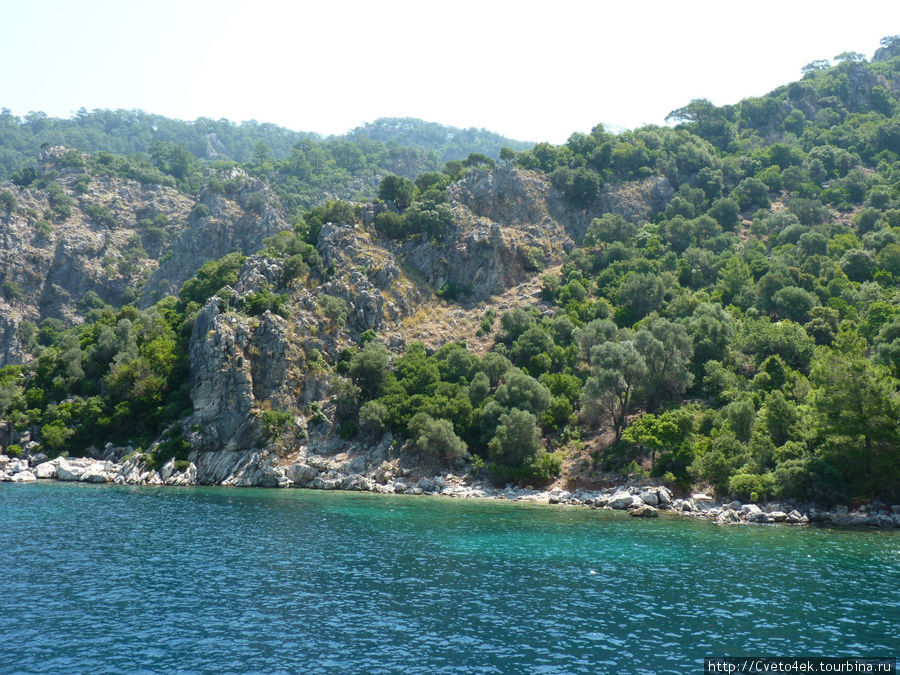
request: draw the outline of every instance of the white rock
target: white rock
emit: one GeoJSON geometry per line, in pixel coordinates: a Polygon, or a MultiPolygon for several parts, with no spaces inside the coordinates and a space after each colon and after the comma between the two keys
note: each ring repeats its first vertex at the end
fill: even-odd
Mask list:
{"type": "Polygon", "coordinates": [[[646,504],[650,506],[657,506],[659,503],[659,499],[657,493],[650,491],[647,491],[640,493],[639,498],[646,504]]]}
{"type": "Polygon", "coordinates": [[[319,474],[319,470],[313,466],[301,462],[297,462],[289,467],[287,473],[287,477],[296,484],[302,486],[306,485],[311,481],[319,474]]]}
{"type": "Polygon", "coordinates": [[[624,509],[633,508],[644,505],[644,502],[638,497],[626,491],[619,491],[611,496],[607,504],[614,509],[620,510],[624,509]]]}
{"type": "Polygon", "coordinates": [[[59,461],[57,471],[57,478],[61,481],[78,481],[84,472],[84,468],[71,463],[66,460],[61,458],[59,461]]]}
{"type": "Polygon", "coordinates": [[[37,478],[42,479],[55,479],[57,476],[57,462],[54,460],[49,460],[36,466],[34,472],[37,478]]]}
{"type": "Polygon", "coordinates": [[[12,482],[31,482],[36,481],[36,476],[29,470],[24,470],[26,471],[21,471],[12,475],[12,482]]]}
{"type": "Polygon", "coordinates": [[[80,481],[94,483],[105,483],[109,481],[109,477],[104,464],[98,462],[91,465],[85,469],[80,478],[80,481]]]}
{"type": "Polygon", "coordinates": [[[160,478],[163,482],[167,481],[172,475],[174,471],[174,466],[175,462],[174,458],[169,459],[159,471],[160,478]]]}
{"type": "Polygon", "coordinates": [[[670,490],[663,486],[661,486],[656,490],[658,498],[659,504],[671,504],[672,500],[672,494],[670,490]]]}
{"type": "Polygon", "coordinates": [[[27,460],[23,459],[17,459],[10,462],[6,470],[12,474],[16,474],[20,472],[24,472],[29,470],[29,465],[27,460]]]}
{"type": "Polygon", "coordinates": [[[784,512],[779,510],[780,511],[774,511],[768,514],[771,519],[776,522],[782,522],[786,520],[789,515],[784,512]]]}

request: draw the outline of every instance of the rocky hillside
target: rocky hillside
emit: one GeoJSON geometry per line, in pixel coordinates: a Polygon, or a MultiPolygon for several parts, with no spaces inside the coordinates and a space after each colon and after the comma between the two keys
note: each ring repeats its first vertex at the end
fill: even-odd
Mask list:
{"type": "Polygon", "coordinates": [[[49,318],[78,324],[88,310],[104,303],[117,307],[130,302],[146,307],[160,298],[173,293],[207,261],[237,250],[249,254],[260,248],[265,237],[287,228],[278,201],[267,188],[238,169],[230,170],[225,178],[240,183],[241,188],[228,196],[203,190],[197,198],[176,188],[87,173],[83,169],[60,165],[60,160],[70,152],[63,148],[52,148],[42,152],[39,168],[41,183],[22,188],[10,182],[0,186],[15,201],[16,209],[8,209],[0,218],[0,365],[23,361],[28,355],[34,326],[49,318]],[[27,321],[24,337],[20,327],[27,321]]]}
{"type": "Polygon", "coordinates": [[[545,482],[567,475],[577,486],[650,475],[684,491],[693,486],[750,502],[768,498],[834,501],[861,497],[896,504],[900,451],[900,289],[899,57],[868,64],[853,59],[809,71],[800,82],[723,109],[699,100],[672,115],[684,124],[609,135],[601,125],[560,145],[503,153],[502,166],[484,155],[448,162],[441,170],[380,177],[375,201],[323,200],[333,186],[359,179],[310,147],[296,146],[289,160],[212,168],[195,164],[178,148],[159,148],[156,158],[82,158],[71,151],[48,152],[38,172],[17,172],[14,185],[0,191],[6,231],[2,277],[7,361],[38,356],[23,366],[0,369],[0,442],[17,455],[84,453],[116,463],[128,454],[137,479],[334,487],[403,483],[455,467],[500,481],[545,482]]]}

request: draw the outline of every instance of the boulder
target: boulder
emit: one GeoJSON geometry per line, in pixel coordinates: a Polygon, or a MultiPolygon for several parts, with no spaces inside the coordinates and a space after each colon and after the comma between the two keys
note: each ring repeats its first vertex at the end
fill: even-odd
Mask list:
{"type": "Polygon", "coordinates": [[[740,521],[740,517],[738,513],[735,509],[730,508],[726,508],[721,511],[718,515],[716,519],[718,523],[734,523],[740,521]]]}
{"type": "Polygon", "coordinates": [[[672,503],[672,492],[667,488],[663,486],[656,489],[659,505],[668,505],[672,503]]]}
{"type": "Polygon", "coordinates": [[[57,479],[61,481],[79,481],[85,469],[82,467],[70,463],[64,459],[60,459],[57,470],[57,479]]]}
{"type": "Polygon", "coordinates": [[[308,464],[299,462],[289,466],[287,473],[288,478],[293,481],[296,485],[304,486],[314,479],[319,474],[319,470],[308,464]]]}
{"type": "Polygon", "coordinates": [[[659,498],[656,492],[650,491],[649,490],[639,493],[639,498],[647,505],[656,507],[659,503],[659,498]]]}
{"type": "Polygon", "coordinates": [[[80,481],[94,483],[108,483],[110,478],[106,470],[106,466],[102,463],[94,463],[85,469],[80,478],[80,481]]]}
{"type": "Polygon", "coordinates": [[[51,461],[47,461],[37,465],[34,470],[35,476],[40,479],[55,479],[57,476],[57,462],[52,460],[51,461]]]}
{"type": "Polygon", "coordinates": [[[36,476],[29,470],[24,470],[26,471],[21,471],[12,475],[12,482],[32,482],[36,480],[36,476]]]}
{"type": "Polygon", "coordinates": [[[768,514],[771,519],[775,522],[783,522],[787,519],[788,515],[783,511],[777,510],[779,511],[773,511],[768,514]]]}
{"type": "Polygon", "coordinates": [[[607,505],[614,509],[621,510],[630,508],[633,506],[638,506],[643,505],[643,501],[629,492],[623,490],[615,493],[608,500],[607,505]],[[634,504],[636,500],[638,503],[634,504]]]}
{"type": "Polygon", "coordinates": [[[25,459],[15,459],[10,462],[7,467],[7,471],[12,474],[16,474],[20,472],[29,471],[29,462],[25,459]]]}
{"type": "Polygon", "coordinates": [[[658,510],[652,506],[645,504],[632,509],[631,509],[629,513],[631,516],[638,517],[658,517],[658,510]]]}
{"type": "Polygon", "coordinates": [[[756,515],[763,512],[758,505],[754,504],[745,504],[740,507],[740,513],[749,519],[749,515],[756,515]]]}
{"type": "Polygon", "coordinates": [[[42,463],[46,462],[48,460],[48,456],[44,452],[39,452],[29,456],[28,460],[31,467],[35,467],[42,463]]]}
{"type": "Polygon", "coordinates": [[[170,478],[174,471],[174,466],[175,462],[174,458],[170,458],[159,471],[160,479],[164,482],[170,478]]]}

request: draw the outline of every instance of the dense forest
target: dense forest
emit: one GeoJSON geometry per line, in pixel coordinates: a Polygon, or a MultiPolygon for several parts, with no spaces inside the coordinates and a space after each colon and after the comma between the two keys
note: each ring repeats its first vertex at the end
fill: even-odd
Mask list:
{"type": "Polygon", "coordinates": [[[80,110],[70,119],[52,118],[41,112],[31,112],[21,119],[5,108],[0,111],[0,181],[8,179],[14,171],[34,161],[43,146],[62,146],[88,153],[104,152],[131,157],[151,154],[154,148],[162,145],[182,148],[194,161],[210,160],[243,164],[271,159],[275,161],[308,162],[312,168],[300,177],[306,182],[313,174],[320,184],[335,190],[340,184],[333,185],[323,175],[335,180],[341,170],[351,177],[369,178],[371,171],[386,170],[412,177],[420,171],[438,168],[445,161],[463,159],[473,152],[496,158],[501,147],[526,150],[531,144],[512,140],[482,129],[461,129],[409,118],[383,118],[340,135],[324,138],[314,133],[296,132],[273,124],[250,121],[236,124],[229,121],[203,118],[188,122],[135,110],[80,110]],[[301,161],[297,156],[298,149],[304,155],[301,161]]]}
{"type": "MultiPolygon", "coordinates": [[[[482,356],[460,343],[451,343],[431,353],[418,342],[396,356],[370,330],[359,335],[330,363],[319,354],[314,368],[333,381],[337,429],[346,437],[375,438],[388,429],[408,439],[411,452],[446,463],[469,456],[474,467],[504,480],[542,481],[558,473],[566,457],[592,448],[593,470],[659,478],[672,486],[711,485],[718,494],[754,500],[781,497],[815,500],[900,499],[900,76],[900,36],[885,38],[871,61],[850,52],[808,65],[799,81],[725,107],[697,99],[670,114],[671,127],[648,126],[613,136],[599,126],[558,146],[542,143],[523,151],[505,146],[496,153],[502,163],[546,176],[573,208],[591,210],[605,187],[663,175],[675,192],[666,206],[641,223],[610,212],[594,219],[559,271],[542,276],[542,306],[485,314],[482,331],[494,335],[494,347],[482,356]],[[593,442],[603,431],[611,438],[602,447],[593,442]]],[[[0,413],[18,425],[37,427],[47,454],[106,440],[147,442],[165,431],[168,435],[153,461],[185,456],[186,444],[171,424],[189,411],[185,354],[193,319],[203,302],[238,277],[241,255],[208,263],[179,293],[149,309],[94,307],[83,326],[66,329],[59,321],[29,327],[37,359],[0,370],[0,413]]],[[[263,253],[284,264],[285,279],[236,308],[247,315],[286,311],[295,288],[321,285],[331,274],[314,248],[323,223],[360,220],[350,203],[320,199],[337,172],[381,171],[377,196],[392,206],[375,219],[373,235],[387,242],[440,240],[454,223],[446,188],[468,172],[492,172],[497,161],[486,153],[383,176],[392,150],[373,134],[367,142],[296,140],[287,151],[261,135],[243,168],[271,184],[296,216],[294,229],[270,240],[263,253]]],[[[194,191],[210,179],[192,153],[179,144],[156,144],[138,158],[99,153],[89,160],[140,180],[162,180],[194,191]]],[[[321,302],[323,315],[340,328],[347,308],[334,298],[321,302]]],[[[282,433],[291,415],[272,409],[263,421],[271,435],[282,433]]],[[[11,177],[18,185],[43,178],[20,161],[11,177]]],[[[444,298],[465,303],[465,289],[442,288],[444,298]]]]}

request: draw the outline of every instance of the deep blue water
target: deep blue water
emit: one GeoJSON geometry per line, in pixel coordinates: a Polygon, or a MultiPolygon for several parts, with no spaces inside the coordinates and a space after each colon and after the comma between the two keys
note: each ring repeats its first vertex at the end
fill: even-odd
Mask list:
{"type": "Polygon", "coordinates": [[[850,656],[895,656],[900,650],[900,538],[896,532],[860,532],[768,526],[725,527],[674,518],[643,520],[603,511],[481,501],[290,490],[203,488],[136,488],[42,483],[0,485],[0,672],[234,672],[263,671],[405,672],[668,673],[702,672],[703,656],[731,654],[850,656]]]}

